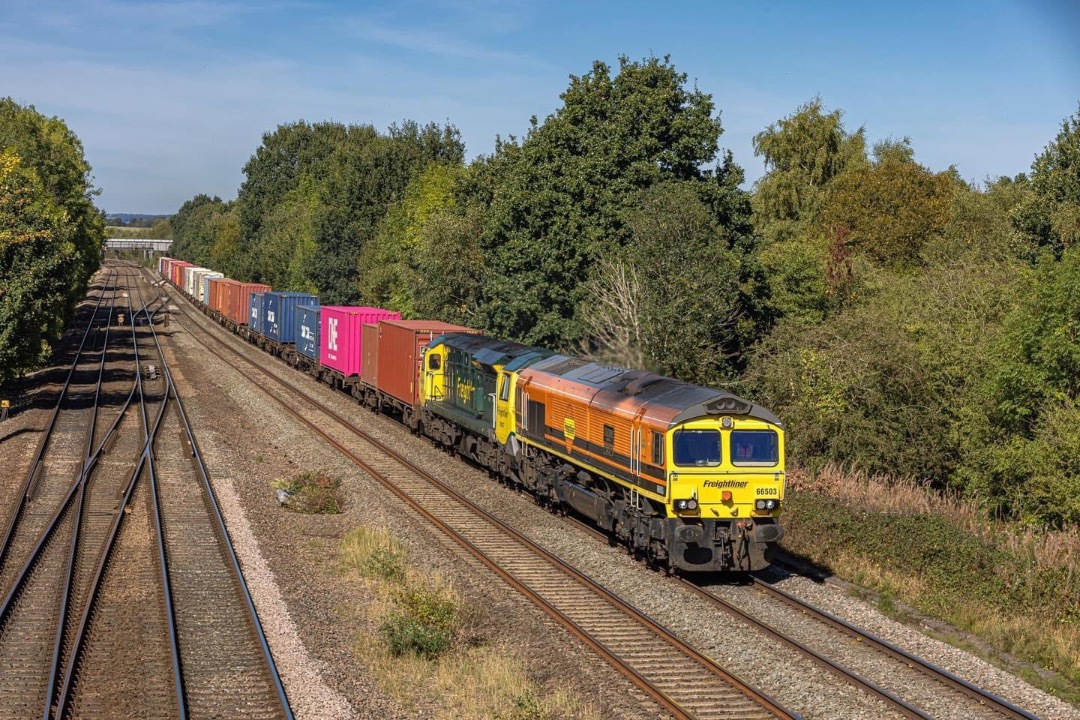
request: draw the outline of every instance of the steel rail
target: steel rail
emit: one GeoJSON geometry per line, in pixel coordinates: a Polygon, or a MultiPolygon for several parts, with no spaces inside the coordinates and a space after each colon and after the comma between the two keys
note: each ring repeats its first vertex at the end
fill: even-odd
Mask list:
{"type": "Polygon", "coordinates": [[[80,359],[84,351],[86,343],[97,319],[97,315],[110,282],[113,282],[116,272],[110,269],[105,285],[99,295],[57,400],[49,420],[36,448],[34,456],[18,493],[19,501],[8,522],[0,546],[0,569],[5,565],[17,526],[22,517],[30,492],[33,481],[41,466],[46,449],[50,440],[80,359]]]}
{"type": "Polygon", "coordinates": [[[1017,720],[1039,720],[1038,717],[993,693],[978,687],[942,668],[913,654],[875,634],[854,625],[800,598],[757,577],[753,577],[754,586],[791,607],[807,614],[857,640],[869,643],[898,661],[962,693],[995,711],[1017,720]]]}
{"type": "MultiPolygon", "coordinates": [[[[136,379],[140,400],[140,417],[144,440],[142,451],[137,466],[129,478],[107,537],[97,566],[94,571],[86,601],[72,641],[71,659],[64,674],[56,707],[56,718],[62,718],[66,712],[74,690],[74,681],[92,617],[110,558],[116,543],[124,516],[124,509],[129,503],[141,474],[152,460],[152,449],[168,405],[168,392],[164,395],[153,424],[149,425],[140,369],[136,379]]],[[[163,570],[164,593],[174,688],[176,692],[177,707],[180,719],[188,717],[183,681],[175,616],[173,609],[164,556],[164,539],[160,521],[160,514],[155,494],[154,500],[158,557],[159,563],[163,570]]],[[[137,370],[139,366],[138,344],[135,327],[135,318],[146,311],[145,301],[142,308],[132,316],[132,332],[137,370]]]]}
{"type": "MultiPolygon", "coordinates": [[[[288,720],[293,720],[292,710],[253,600],[245,579],[215,493],[209,478],[209,474],[198,443],[167,363],[152,321],[152,314],[148,314],[148,326],[162,360],[162,368],[167,384],[167,395],[171,393],[192,453],[214,524],[221,538],[234,578],[241,593],[248,617],[260,646],[266,666],[266,670],[273,684],[284,714],[288,720]]],[[[143,291],[139,288],[140,298],[143,291]]]]}
{"type": "MultiPolygon", "coordinates": [[[[628,602],[615,595],[561,559],[556,557],[479,507],[399,453],[357,427],[339,414],[273,374],[261,369],[256,363],[206,330],[193,323],[202,332],[291,392],[359,437],[409,469],[476,515],[618,608],[691,659],[778,717],[785,718],[800,717],[718,665],[713,659],[701,653],[628,602]]],[[[648,679],[625,663],[610,649],[594,638],[570,618],[504,569],[468,540],[431,513],[374,467],[262,385],[255,383],[261,390],[288,412],[319,435],[490,569],[544,610],[574,635],[591,647],[622,674],[674,715],[681,718],[694,717],[648,679]]],[[[229,363],[227,359],[192,333],[192,338],[224,362],[229,363]]],[[[182,313],[190,319],[185,309],[182,313]]]]}
{"type": "Polygon", "coordinates": [[[106,361],[113,318],[116,314],[116,295],[118,287],[114,285],[112,301],[105,331],[94,394],[93,406],[84,447],[84,454],[81,473],[77,481],[79,488],[75,505],[72,532],[66,568],[58,607],[59,615],[49,675],[46,687],[43,720],[50,720],[58,675],[63,659],[63,644],[71,601],[72,586],[75,578],[85,502],[89,478],[88,467],[92,454],[106,361]]]}

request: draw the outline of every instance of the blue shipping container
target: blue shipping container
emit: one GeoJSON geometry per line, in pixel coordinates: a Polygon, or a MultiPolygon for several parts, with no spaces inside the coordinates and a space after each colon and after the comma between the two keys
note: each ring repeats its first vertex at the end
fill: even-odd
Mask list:
{"type": "Polygon", "coordinates": [[[265,293],[251,293],[249,302],[248,323],[249,329],[256,333],[265,335],[263,326],[264,314],[263,310],[265,293]]]}
{"type": "Polygon", "coordinates": [[[315,296],[307,293],[270,291],[265,294],[263,309],[263,334],[269,339],[282,344],[290,344],[295,343],[295,310],[298,305],[319,306],[319,299],[315,296]]]}
{"type": "Polygon", "coordinates": [[[319,360],[319,349],[320,307],[316,305],[297,305],[295,309],[295,320],[294,327],[296,351],[317,361],[319,360]]]}

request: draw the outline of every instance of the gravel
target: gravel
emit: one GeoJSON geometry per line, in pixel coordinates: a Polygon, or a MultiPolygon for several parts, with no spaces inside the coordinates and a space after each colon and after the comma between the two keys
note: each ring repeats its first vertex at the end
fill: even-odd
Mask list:
{"type": "MultiPolygon", "coordinates": [[[[842,682],[688,594],[676,584],[535,505],[529,498],[491,481],[485,473],[446,455],[390,420],[360,409],[354,402],[236,340],[264,368],[331,406],[363,429],[405,452],[416,462],[505,522],[622,596],[632,598],[638,606],[751,683],[808,718],[889,718],[891,711],[882,702],[842,682]]],[[[439,571],[462,577],[469,592],[493,594],[490,579],[463,567],[455,549],[438,540],[442,548],[432,549],[431,531],[392,505],[394,501],[315,439],[313,457],[303,430],[293,421],[281,420],[272,403],[248,385],[226,381],[216,368],[216,357],[200,363],[224,393],[260,417],[258,430],[277,437],[277,453],[288,442],[303,464],[317,457],[320,464],[351,475],[346,485],[353,508],[364,507],[354,517],[401,528],[413,550],[425,550],[439,571]]],[[[894,622],[860,600],[802,578],[793,577],[783,581],[783,587],[946,668],[956,674],[1048,719],[1078,717],[1076,709],[963,651],[929,638],[911,627],[894,622]]],[[[530,657],[539,657],[533,672],[557,678],[567,661],[566,651],[549,638],[562,632],[550,622],[533,614],[532,622],[540,624],[555,655],[547,656],[530,647],[530,657]]],[[[490,631],[497,636],[502,625],[509,634],[521,633],[520,615],[532,607],[500,597],[498,607],[513,607],[515,612],[507,617],[495,612],[490,631]]],[[[639,717],[644,708],[634,711],[626,706],[623,692],[623,706],[599,702],[605,716],[625,712],[639,717]]],[[[767,614],[775,601],[751,599],[746,600],[767,614]]],[[[586,653],[584,664],[592,675],[603,667],[586,653]]],[[[746,588],[732,587],[732,592],[750,594],[746,588]]],[[[942,716],[948,716],[947,708],[937,700],[942,716]]],[[[192,353],[206,354],[187,341],[192,353]]],[[[608,682],[626,684],[616,677],[608,682]]]]}
{"type": "MultiPolygon", "coordinates": [[[[268,637],[291,699],[296,695],[295,682],[306,673],[289,669],[299,651],[318,669],[324,684],[349,701],[358,717],[429,717],[432,711],[422,705],[406,711],[383,695],[352,647],[362,636],[357,630],[365,621],[363,608],[373,600],[364,584],[339,571],[335,555],[340,538],[357,525],[386,528],[406,546],[414,563],[449,579],[469,603],[475,624],[469,631],[486,644],[505,646],[526,661],[530,678],[544,690],[561,690],[576,697],[597,716],[608,718],[663,717],[663,713],[641,693],[528,602],[471,560],[464,559],[459,548],[408,510],[380,486],[289,416],[252,384],[242,380],[243,371],[231,370],[190,338],[174,320],[169,329],[176,332],[168,344],[176,353],[169,360],[218,488],[228,478],[267,568],[269,585],[275,585],[287,609],[263,610],[262,583],[252,582],[252,592],[265,623],[268,614],[290,616],[300,645],[280,648],[276,637],[268,637]],[[269,485],[274,479],[312,468],[321,468],[340,478],[347,497],[343,514],[304,516],[279,508],[269,485]]],[[[368,413],[347,400],[343,409],[354,418],[368,413]]],[[[237,345],[266,363],[259,351],[237,340],[237,345]]],[[[235,524],[231,510],[226,514],[231,533],[235,524]]],[[[299,374],[281,364],[280,373],[299,374]]]]}

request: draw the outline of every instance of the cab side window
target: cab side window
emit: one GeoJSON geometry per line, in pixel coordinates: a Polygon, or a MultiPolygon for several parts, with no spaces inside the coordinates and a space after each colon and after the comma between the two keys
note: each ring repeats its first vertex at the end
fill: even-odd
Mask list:
{"type": "Polygon", "coordinates": [[[651,438],[651,460],[653,465],[660,466],[664,465],[664,434],[653,431],[651,438]]]}
{"type": "Polygon", "coordinates": [[[434,353],[428,354],[428,369],[434,371],[441,369],[441,356],[434,353]]]}
{"type": "Polygon", "coordinates": [[[501,382],[502,384],[500,390],[499,400],[503,402],[507,401],[509,396],[510,378],[506,373],[501,376],[501,382]]]}

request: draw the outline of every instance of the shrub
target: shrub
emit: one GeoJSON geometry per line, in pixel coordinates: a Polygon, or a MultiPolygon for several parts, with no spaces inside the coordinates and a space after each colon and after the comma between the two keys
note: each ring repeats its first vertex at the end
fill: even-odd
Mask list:
{"type": "Polygon", "coordinates": [[[380,632],[393,655],[398,656],[410,653],[430,659],[438,657],[451,647],[456,636],[460,623],[459,601],[452,591],[445,587],[432,589],[415,585],[407,585],[394,594],[394,609],[389,612],[380,628],[380,632]]]}
{"type": "Polygon", "coordinates": [[[286,508],[295,512],[310,514],[336,514],[341,512],[343,498],[340,488],[342,481],[321,470],[302,472],[289,479],[281,479],[274,482],[275,489],[285,490],[290,496],[285,505],[286,508]]]}

